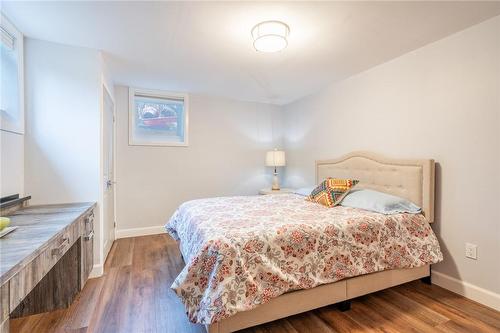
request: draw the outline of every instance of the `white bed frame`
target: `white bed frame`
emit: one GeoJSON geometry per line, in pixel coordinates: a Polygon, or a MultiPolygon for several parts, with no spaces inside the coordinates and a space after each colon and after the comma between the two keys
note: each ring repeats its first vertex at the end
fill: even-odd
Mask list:
{"type": "MultiPolygon", "coordinates": [[[[359,187],[374,189],[405,198],[422,207],[424,214],[431,224],[434,220],[434,199],[435,167],[434,160],[426,159],[417,159],[407,160],[386,158],[369,152],[354,152],[337,159],[316,161],[316,183],[328,177],[347,178],[352,178],[360,180],[359,187]]],[[[319,286],[311,289],[295,291],[284,294],[254,309],[240,313],[212,324],[206,326],[208,333],[227,333],[250,327],[343,301],[418,279],[430,276],[430,264],[419,268],[388,270],[346,279],[336,282],[319,286]]]]}

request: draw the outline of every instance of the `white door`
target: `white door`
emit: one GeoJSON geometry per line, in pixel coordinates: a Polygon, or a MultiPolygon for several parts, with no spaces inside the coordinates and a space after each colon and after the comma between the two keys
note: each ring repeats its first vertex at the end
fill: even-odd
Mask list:
{"type": "Polygon", "coordinates": [[[115,182],[114,177],[114,141],[115,137],[114,118],[114,104],[112,99],[106,88],[103,87],[103,155],[104,153],[103,160],[104,191],[103,200],[103,241],[104,259],[107,255],[115,238],[114,232],[115,228],[114,195],[114,187],[115,182]]]}

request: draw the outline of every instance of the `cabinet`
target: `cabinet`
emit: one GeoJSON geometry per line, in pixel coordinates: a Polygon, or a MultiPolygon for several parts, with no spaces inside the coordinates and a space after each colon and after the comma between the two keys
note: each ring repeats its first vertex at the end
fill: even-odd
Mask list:
{"type": "Polygon", "coordinates": [[[80,289],[83,289],[84,285],[90,274],[92,270],[93,266],[93,252],[94,230],[94,212],[93,210],[87,215],[83,217],[81,229],[82,230],[81,241],[81,280],[80,289]]]}
{"type": "Polygon", "coordinates": [[[2,238],[0,244],[0,297],[0,333],[9,333],[9,319],[13,318],[65,308],[71,304],[87,280],[93,267],[94,210],[96,203],[76,203],[72,204],[32,206],[21,207],[9,215],[14,226],[19,228],[2,238]]]}

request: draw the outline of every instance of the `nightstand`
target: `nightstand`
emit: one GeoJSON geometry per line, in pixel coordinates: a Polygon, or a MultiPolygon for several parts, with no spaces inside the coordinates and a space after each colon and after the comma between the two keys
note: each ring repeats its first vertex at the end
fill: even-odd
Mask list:
{"type": "Polygon", "coordinates": [[[282,194],[293,193],[294,191],[294,189],[288,188],[282,188],[279,190],[265,189],[261,189],[259,192],[260,195],[277,194],[282,194]]]}

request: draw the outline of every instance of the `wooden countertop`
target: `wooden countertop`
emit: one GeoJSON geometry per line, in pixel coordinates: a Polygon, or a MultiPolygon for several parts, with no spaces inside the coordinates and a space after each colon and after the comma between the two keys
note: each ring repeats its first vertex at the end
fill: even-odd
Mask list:
{"type": "Polygon", "coordinates": [[[8,216],[11,220],[11,226],[19,226],[16,230],[8,234],[0,239],[0,286],[7,281],[18,272],[21,268],[32,260],[45,249],[52,239],[56,237],[59,233],[93,208],[96,204],[92,202],[88,203],[77,203],[53,205],[38,205],[25,207],[8,216]]]}

